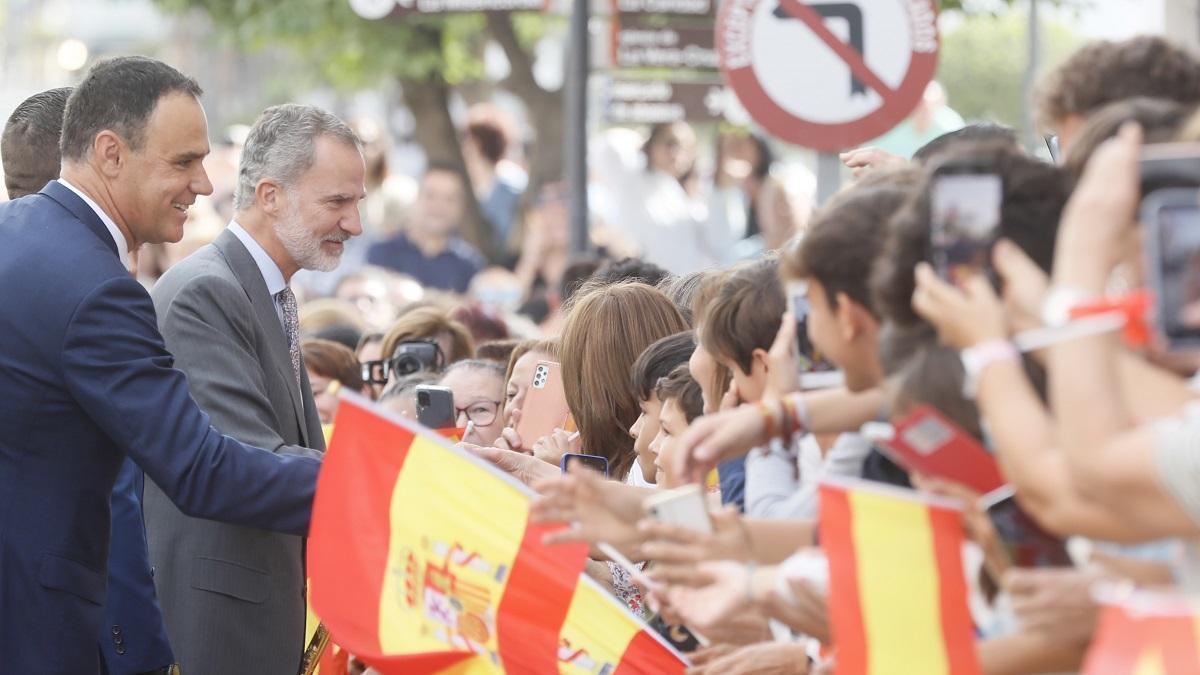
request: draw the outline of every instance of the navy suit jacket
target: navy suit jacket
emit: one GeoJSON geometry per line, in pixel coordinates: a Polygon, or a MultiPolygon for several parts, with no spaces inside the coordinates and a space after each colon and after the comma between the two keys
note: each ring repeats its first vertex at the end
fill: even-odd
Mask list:
{"type": "Polygon", "coordinates": [[[129,456],[187,515],[306,535],[320,462],[312,458],[280,455],[243,445],[215,430],[189,394],[185,376],[175,368],[158,331],[149,293],[119,263],[115,243],[98,216],[75,194],[55,180],[38,194],[0,205],[0,429],[0,668],[12,673],[99,673],[101,656],[96,643],[103,622],[110,534],[110,498],[121,463],[129,456]]]}
{"type": "Polygon", "coordinates": [[[99,637],[105,674],[110,675],[132,675],[158,669],[176,662],[157,595],[149,559],[147,536],[141,499],[144,491],[144,473],[131,461],[126,459],[121,466],[112,496],[111,516],[112,528],[108,566],[108,583],[103,622],[99,637]]]}

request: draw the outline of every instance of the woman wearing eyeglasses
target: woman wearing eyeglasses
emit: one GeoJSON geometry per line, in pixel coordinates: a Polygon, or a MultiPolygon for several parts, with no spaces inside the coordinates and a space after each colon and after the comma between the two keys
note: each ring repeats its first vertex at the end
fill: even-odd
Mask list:
{"type": "Polygon", "coordinates": [[[500,364],[489,361],[470,359],[454,363],[445,371],[439,384],[450,389],[453,393],[457,427],[469,429],[462,441],[485,447],[493,446],[499,437],[504,425],[500,415],[505,391],[505,370],[500,364]]]}

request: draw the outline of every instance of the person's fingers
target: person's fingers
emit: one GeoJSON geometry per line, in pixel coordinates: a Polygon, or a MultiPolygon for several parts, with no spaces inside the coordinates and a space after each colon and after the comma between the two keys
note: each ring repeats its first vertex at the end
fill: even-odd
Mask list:
{"type": "Polygon", "coordinates": [[[544,534],[541,541],[545,545],[555,545],[579,543],[598,543],[591,540],[583,528],[567,527],[544,534]]]}
{"type": "Polygon", "coordinates": [[[998,305],[999,300],[987,277],[981,274],[975,274],[968,278],[963,285],[963,290],[969,299],[982,301],[986,301],[990,305],[998,305]]]}
{"type": "Polygon", "coordinates": [[[638,530],[649,540],[685,544],[699,544],[709,537],[695,530],[660,521],[652,518],[645,518],[638,523],[638,530]]]}
{"type": "Polygon", "coordinates": [[[693,664],[697,666],[706,664],[730,653],[735,648],[731,645],[725,644],[719,644],[708,647],[701,648],[691,653],[690,658],[693,664]]]}
{"type": "Polygon", "coordinates": [[[994,247],[992,256],[994,268],[1005,281],[1016,280],[1024,281],[1037,278],[1044,285],[1047,281],[1046,274],[1021,248],[1008,239],[1000,239],[994,247]]]}
{"type": "Polygon", "coordinates": [[[682,564],[666,564],[658,563],[645,574],[653,583],[674,587],[693,588],[711,585],[714,581],[713,575],[703,571],[694,565],[682,564]]]}
{"type": "Polygon", "coordinates": [[[670,543],[672,542],[658,541],[647,541],[641,545],[640,549],[644,556],[649,559],[661,564],[695,564],[705,561],[707,557],[703,548],[695,545],[670,543]]]}
{"type": "Polygon", "coordinates": [[[790,310],[785,312],[781,318],[781,324],[779,329],[770,348],[769,353],[773,355],[777,354],[782,355],[790,353],[792,345],[796,339],[796,324],[794,315],[790,310]]]}

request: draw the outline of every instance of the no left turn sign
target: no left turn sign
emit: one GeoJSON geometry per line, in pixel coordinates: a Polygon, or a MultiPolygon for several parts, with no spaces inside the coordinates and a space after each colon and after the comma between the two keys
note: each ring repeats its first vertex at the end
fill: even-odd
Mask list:
{"type": "Polygon", "coordinates": [[[722,75],[753,119],[770,133],[786,141],[824,151],[839,151],[882,135],[913,112],[935,72],[939,45],[935,0],[859,0],[832,2],[793,0],[723,0],[716,23],[716,43],[722,75]]]}

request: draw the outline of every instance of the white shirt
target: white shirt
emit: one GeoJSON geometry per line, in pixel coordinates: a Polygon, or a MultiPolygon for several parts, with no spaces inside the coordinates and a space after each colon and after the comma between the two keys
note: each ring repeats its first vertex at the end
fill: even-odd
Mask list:
{"type": "Polygon", "coordinates": [[[278,296],[288,285],[280,268],[260,244],[239,224],[235,221],[231,221],[227,228],[242,242],[255,262],[267,287],[268,292],[272,298],[276,313],[286,334],[286,325],[284,321],[284,314],[278,296]]]}
{"type": "Polygon", "coordinates": [[[115,243],[120,261],[128,271],[131,264],[129,244],[111,217],[95,202],[87,195],[63,178],[59,178],[58,182],[81,198],[99,217],[107,228],[115,243]]]}

